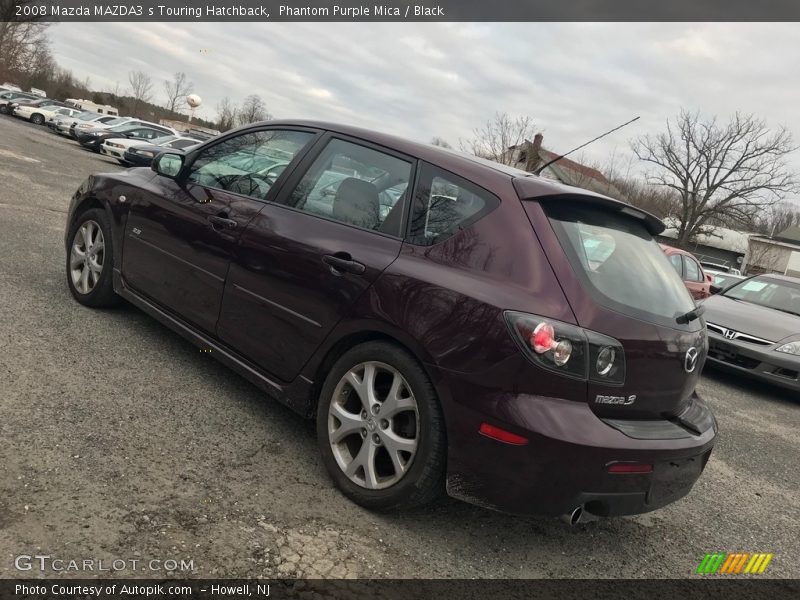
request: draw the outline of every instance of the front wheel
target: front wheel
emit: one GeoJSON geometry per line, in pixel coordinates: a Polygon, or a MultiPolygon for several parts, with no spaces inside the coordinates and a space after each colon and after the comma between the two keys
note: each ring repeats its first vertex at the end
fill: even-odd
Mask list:
{"type": "Polygon", "coordinates": [[[92,307],[102,307],[113,306],[119,302],[119,297],[114,293],[112,280],[113,260],[112,227],[107,215],[102,209],[95,208],[80,214],[71,225],[69,235],[70,244],[67,250],[66,271],[68,287],[74,298],[81,304],[92,307]]]}
{"type": "Polygon", "coordinates": [[[31,116],[31,122],[34,124],[38,125],[42,125],[45,121],[44,116],[40,114],[35,114],[31,116]]]}
{"type": "Polygon", "coordinates": [[[426,373],[415,359],[405,351],[388,342],[369,342],[351,349],[334,364],[323,385],[317,412],[317,437],[324,464],[339,489],[350,499],[366,508],[386,511],[412,508],[428,504],[442,493],[445,466],[446,444],[443,418],[434,389],[426,373]]]}

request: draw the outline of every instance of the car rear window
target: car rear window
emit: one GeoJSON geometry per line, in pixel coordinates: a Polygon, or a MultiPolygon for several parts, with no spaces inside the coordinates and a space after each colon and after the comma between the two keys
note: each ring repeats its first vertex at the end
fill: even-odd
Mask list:
{"type": "Polygon", "coordinates": [[[561,202],[557,203],[545,203],[544,207],[571,265],[587,291],[601,304],[619,312],[652,322],[677,327],[676,317],[694,309],[694,303],[689,293],[667,257],[643,224],[633,218],[576,202],[561,202]]]}

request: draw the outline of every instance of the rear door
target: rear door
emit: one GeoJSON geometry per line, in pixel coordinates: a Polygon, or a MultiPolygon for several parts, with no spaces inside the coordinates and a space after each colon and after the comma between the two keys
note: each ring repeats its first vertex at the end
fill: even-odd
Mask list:
{"type": "Polygon", "coordinates": [[[401,228],[405,218],[406,191],[413,178],[415,161],[409,157],[354,139],[328,135],[319,142],[313,154],[292,175],[276,203],[270,203],[255,217],[242,236],[239,250],[228,275],[218,329],[220,338],[260,367],[283,381],[291,381],[351,305],[398,255],[402,244],[401,228]]]}
{"type": "Polygon", "coordinates": [[[126,193],[131,206],[126,228],[123,255],[123,276],[128,285],[208,333],[215,334],[228,268],[241,233],[264,205],[277,179],[267,168],[275,163],[272,155],[278,153],[286,165],[292,163],[315,136],[314,132],[265,129],[226,137],[192,155],[176,180],[157,175],[145,186],[126,193]]]}

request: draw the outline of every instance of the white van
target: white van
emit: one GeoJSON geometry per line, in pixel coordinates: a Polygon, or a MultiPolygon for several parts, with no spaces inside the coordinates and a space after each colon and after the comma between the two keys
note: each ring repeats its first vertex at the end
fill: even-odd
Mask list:
{"type": "Polygon", "coordinates": [[[119,114],[118,109],[109,105],[101,105],[85,99],[74,99],[68,98],[65,102],[80,109],[106,115],[118,116],[119,114]]]}

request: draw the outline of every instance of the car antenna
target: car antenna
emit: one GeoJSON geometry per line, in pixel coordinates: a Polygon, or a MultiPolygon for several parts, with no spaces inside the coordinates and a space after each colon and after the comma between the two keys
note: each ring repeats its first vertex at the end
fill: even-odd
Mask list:
{"type": "Polygon", "coordinates": [[[636,117],[612,129],[565,153],[553,159],[534,171],[534,175],[540,175],[545,168],[558,161],[564,158],[568,155],[616,131],[632,123],[640,118],[640,116],[636,116],[636,117]]]}

